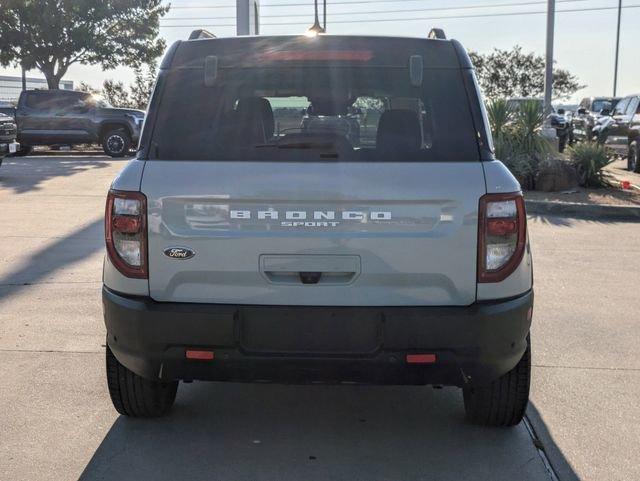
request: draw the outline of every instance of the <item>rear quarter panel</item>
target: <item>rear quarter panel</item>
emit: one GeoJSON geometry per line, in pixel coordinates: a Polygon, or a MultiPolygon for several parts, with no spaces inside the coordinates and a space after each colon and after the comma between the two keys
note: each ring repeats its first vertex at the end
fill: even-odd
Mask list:
{"type": "MultiPolygon", "coordinates": [[[[495,283],[478,283],[477,288],[477,301],[501,299],[515,297],[528,291],[532,288],[533,282],[532,260],[530,243],[528,235],[525,253],[520,264],[512,274],[503,281],[495,283]]],[[[521,191],[521,187],[519,183],[502,162],[498,161],[482,162],[485,175],[487,193],[508,193],[521,191]]]]}

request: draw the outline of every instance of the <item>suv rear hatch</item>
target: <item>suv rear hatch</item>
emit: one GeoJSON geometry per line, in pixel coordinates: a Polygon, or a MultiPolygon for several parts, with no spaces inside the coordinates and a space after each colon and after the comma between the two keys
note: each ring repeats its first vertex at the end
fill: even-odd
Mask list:
{"type": "Polygon", "coordinates": [[[475,129],[456,51],[450,41],[340,37],[274,37],[270,38],[205,40],[181,43],[163,67],[147,121],[147,157],[141,189],[147,197],[149,283],[151,296],[158,301],[276,305],[467,305],[475,302],[478,213],[479,198],[486,192],[475,129]]]}

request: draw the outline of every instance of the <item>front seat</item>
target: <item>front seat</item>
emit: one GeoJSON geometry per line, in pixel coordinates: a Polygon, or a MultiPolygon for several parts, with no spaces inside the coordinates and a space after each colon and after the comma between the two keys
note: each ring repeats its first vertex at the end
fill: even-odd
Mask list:
{"type": "Polygon", "coordinates": [[[423,143],[422,132],[419,116],[416,111],[405,109],[397,109],[395,110],[387,110],[381,116],[378,125],[376,140],[376,149],[385,156],[393,158],[392,160],[405,153],[414,152],[421,149],[423,143]]]}

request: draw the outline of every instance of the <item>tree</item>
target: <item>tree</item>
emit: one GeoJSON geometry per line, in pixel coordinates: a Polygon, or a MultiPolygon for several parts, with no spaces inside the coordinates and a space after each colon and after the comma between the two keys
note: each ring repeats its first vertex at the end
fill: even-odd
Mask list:
{"type": "Polygon", "coordinates": [[[111,80],[105,80],[103,84],[102,94],[109,103],[115,107],[132,108],[146,110],[154,86],[157,73],[157,63],[151,62],[144,67],[139,66],[134,69],[135,76],[134,83],[130,85],[128,91],[123,82],[111,80]]]}
{"type": "Polygon", "coordinates": [[[0,10],[0,66],[21,65],[28,70],[36,68],[44,74],[50,89],[57,89],[61,80],[70,66],[76,63],[93,65],[98,64],[106,70],[122,65],[134,67],[153,61],[165,50],[165,42],[158,38],[159,21],[170,8],[162,5],[161,0],[3,0],[0,10]]]}
{"type": "Polygon", "coordinates": [[[103,84],[102,94],[109,104],[115,107],[128,108],[132,108],[131,100],[123,82],[119,81],[117,82],[113,80],[105,80],[103,84]]]}
{"type": "MultiPolygon", "coordinates": [[[[532,52],[524,53],[519,45],[509,50],[494,49],[490,54],[481,54],[470,52],[471,59],[476,69],[480,84],[484,93],[488,98],[529,97],[539,97],[543,95],[544,91],[545,58],[532,52]]],[[[576,76],[563,69],[554,69],[553,78],[553,93],[555,98],[567,98],[585,86],[579,83],[576,76]]]]}
{"type": "Polygon", "coordinates": [[[100,90],[93,87],[87,83],[83,81],[81,81],[77,87],[74,89],[81,92],[91,93],[92,94],[96,94],[100,93],[100,90]]]}
{"type": "Polygon", "coordinates": [[[134,82],[130,87],[130,95],[133,108],[144,110],[146,110],[154,87],[157,74],[157,66],[156,62],[151,62],[145,66],[145,69],[139,66],[135,69],[135,77],[134,82]]]}

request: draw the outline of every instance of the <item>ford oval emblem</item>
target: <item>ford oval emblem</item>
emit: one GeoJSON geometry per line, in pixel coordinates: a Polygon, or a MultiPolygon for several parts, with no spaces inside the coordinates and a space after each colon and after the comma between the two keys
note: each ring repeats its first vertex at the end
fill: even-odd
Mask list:
{"type": "Polygon", "coordinates": [[[174,259],[183,259],[181,260],[188,259],[194,257],[195,253],[194,251],[188,248],[182,247],[169,247],[164,250],[164,254],[168,257],[174,259]]]}

